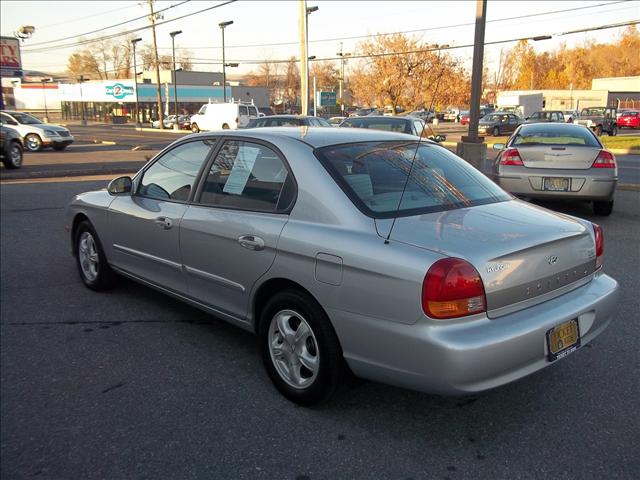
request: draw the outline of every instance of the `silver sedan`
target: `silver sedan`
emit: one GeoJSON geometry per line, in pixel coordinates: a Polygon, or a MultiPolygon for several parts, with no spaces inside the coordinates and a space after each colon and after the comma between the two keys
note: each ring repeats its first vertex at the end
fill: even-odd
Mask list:
{"type": "Polygon", "coordinates": [[[494,145],[494,149],[500,150],[495,163],[498,183],[504,189],[520,197],[572,200],[593,200],[594,213],[598,215],[609,215],[612,211],[614,202],[613,197],[618,178],[617,165],[614,155],[605,149],[595,134],[588,128],[572,124],[540,123],[520,126],[509,139],[507,143],[494,145]]]}
{"type": "Polygon", "coordinates": [[[433,393],[466,394],[500,386],[553,364],[590,342],[610,324],[617,300],[618,284],[603,272],[604,237],[600,226],[518,201],[459,158],[437,144],[408,135],[362,129],[330,129],[299,127],[210,133],[186,136],[166,148],[133,177],[118,177],[104,190],[77,195],[67,211],[67,227],[82,282],[95,291],[111,287],[119,275],[129,277],[258,335],[266,371],[280,392],[296,403],[308,405],[328,398],[349,370],[361,377],[433,393]]]}

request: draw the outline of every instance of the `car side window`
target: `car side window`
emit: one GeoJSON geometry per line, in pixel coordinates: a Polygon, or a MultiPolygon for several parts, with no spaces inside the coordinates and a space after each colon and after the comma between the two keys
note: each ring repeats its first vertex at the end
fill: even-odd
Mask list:
{"type": "Polygon", "coordinates": [[[216,156],[210,169],[206,176],[198,203],[204,205],[268,212],[275,212],[287,210],[295,195],[295,189],[292,178],[280,157],[272,149],[260,144],[245,141],[227,140],[216,156]]]}
{"type": "Polygon", "coordinates": [[[248,108],[245,106],[239,106],[239,112],[241,116],[245,116],[249,114],[248,112],[248,108]]]}
{"type": "Polygon", "coordinates": [[[1,122],[2,124],[13,125],[17,125],[17,123],[13,118],[8,115],[4,113],[0,113],[1,122]]]}
{"type": "Polygon", "coordinates": [[[168,201],[187,201],[199,171],[208,156],[213,144],[212,140],[201,140],[182,144],[165,153],[144,172],[138,190],[138,195],[168,201]]]}

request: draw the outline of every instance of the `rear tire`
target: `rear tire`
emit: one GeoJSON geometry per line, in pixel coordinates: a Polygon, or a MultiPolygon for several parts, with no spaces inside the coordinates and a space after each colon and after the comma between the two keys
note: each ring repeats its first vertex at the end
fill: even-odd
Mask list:
{"type": "Polygon", "coordinates": [[[492,131],[492,135],[495,137],[499,136],[500,134],[500,132],[499,127],[494,127],[492,131]]]}
{"type": "Polygon", "coordinates": [[[201,131],[196,123],[192,123],[194,124],[191,124],[191,131],[194,133],[198,133],[201,131]]]}
{"type": "Polygon", "coordinates": [[[328,399],[343,382],[344,375],[347,370],[338,338],[326,314],[313,298],[297,290],[285,290],[273,296],[264,307],[260,315],[260,325],[259,334],[264,365],[270,378],[280,393],[293,402],[305,406],[313,405],[328,399]]]}
{"type": "Polygon", "coordinates": [[[78,225],[75,235],[75,243],[76,261],[81,278],[84,284],[89,288],[93,290],[100,291],[110,289],[115,285],[116,279],[116,275],[109,266],[100,241],[93,227],[89,221],[85,220],[78,225]]]}
{"type": "Polygon", "coordinates": [[[617,134],[617,126],[614,125],[609,132],[609,136],[616,136],[617,134]]]}
{"type": "Polygon", "coordinates": [[[225,130],[230,129],[229,125],[225,123],[225,124],[222,125],[222,129],[225,130]]]}
{"type": "Polygon", "coordinates": [[[7,169],[16,169],[22,167],[23,155],[23,149],[21,145],[16,141],[12,141],[9,147],[9,150],[3,159],[2,162],[7,169]]]}
{"type": "Polygon", "coordinates": [[[612,212],[614,203],[613,199],[608,201],[593,201],[593,208],[595,215],[602,216],[609,216],[612,212]]]}

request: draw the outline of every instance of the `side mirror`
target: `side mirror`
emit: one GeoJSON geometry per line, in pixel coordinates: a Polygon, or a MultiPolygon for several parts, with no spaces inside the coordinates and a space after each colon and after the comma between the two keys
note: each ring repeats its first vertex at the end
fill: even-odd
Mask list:
{"type": "Polygon", "coordinates": [[[110,195],[118,195],[131,194],[132,190],[132,179],[127,176],[123,176],[115,179],[110,182],[107,188],[107,190],[110,195]]]}
{"type": "Polygon", "coordinates": [[[493,150],[500,150],[504,149],[505,145],[506,144],[500,143],[494,143],[493,146],[493,150]]]}

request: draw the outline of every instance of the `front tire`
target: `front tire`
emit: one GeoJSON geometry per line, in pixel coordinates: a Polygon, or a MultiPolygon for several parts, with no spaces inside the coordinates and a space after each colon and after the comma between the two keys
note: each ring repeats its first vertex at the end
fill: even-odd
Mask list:
{"type": "Polygon", "coordinates": [[[606,201],[593,201],[593,208],[595,215],[600,216],[608,216],[612,213],[614,202],[615,201],[611,200],[606,201]]]}
{"type": "Polygon", "coordinates": [[[7,169],[16,169],[22,167],[23,155],[23,147],[16,141],[12,141],[9,150],[5,156],[2,161],[4,165],[7,169]]]}
{"type": "Polygon", "coordinates": [[[346,368],[338,338],[326,314],[314,299],[303,293],[295,290],[288,290],[279,293],[272,297],[261,312],[260,321],[260,338],[263,361],[268,374],[278,390],[291,401],[301,405],[309,406],[323,401],[329,398],[342,382],[346,368]]]}
{"type": "Polygon", "coordinates": [[[194,133],[199,133],[200,131],[200,130],[197,124],[195,123],[194,122],[191,126],[191,131],[194,133]]]}
{"type": "Polygon", "coordinates": [[[28,134],[25,138],[24,142],[26,149],[32,152],[39,152],[42,148],[42,140],[39,135],[35,134],[28,134]]]}
{"type": "Polygon", "coordinates": [[[594,131],[595,131],[595,134],[599,137],[601,136],[603,131],[601,126],[597,126],[594,131]]]}
{"type": "Polygon", "coordinates": [[[76,229],[75,242],[76,260],[81,279],[88,288],[98,291],[106,290],[114,286],[116,278],[115,274],[108,264],[104,251],[97,235],[92,225],[87,221],[82,221],[76,229]]]}

